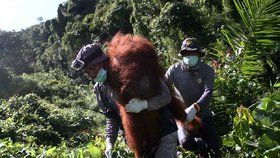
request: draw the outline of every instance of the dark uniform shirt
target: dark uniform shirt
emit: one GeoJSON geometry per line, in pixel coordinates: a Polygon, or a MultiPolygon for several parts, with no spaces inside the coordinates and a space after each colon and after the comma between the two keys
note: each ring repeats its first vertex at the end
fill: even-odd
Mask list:
{"type": "Polygon", "coordinates": [[[186,107],[188,107],[194,103],[196,103],[200,106],[200,110],[197,114],[203,118],[203,119],[209,116],[211,116],[211,112],[209,106],[213,91],[214,81],[214,69],[210,66],[200,61],[194,69],[188,69],[185,64],[181,61],[171,66],[168,70],[165,75],[166,79],[169,84],[174,86],[175,92],[177,94],[178,98],[182,100],[186,105],[186,107]]]}

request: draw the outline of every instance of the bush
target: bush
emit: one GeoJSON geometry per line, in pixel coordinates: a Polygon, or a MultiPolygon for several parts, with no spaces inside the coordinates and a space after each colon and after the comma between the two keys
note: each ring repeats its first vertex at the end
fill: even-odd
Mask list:
{"type": "Polygon", "coordinates": [[[237,110],[237,114],[234,118],[233,130],[228,134],[224,136],[223,142],[225,153],[228,153],[227,156],[233,157],[270,157],[272,158],[280,156],[280,150],[279,146],[280,138],[280,125],[279,120],[280,104],[280,95],[279,91],[264,98],[259,102],[257,106],[252,107],[253,111],[241,106],[237,110]]]}
{"type": "Polygon", "coordinates": [[[75,136],[79,138],[79,133],[86,131],[92,131],[93,129],[97,132],[101,126],[105,124],[104,119],[101,115],[97,113],[97,109],[96,104],[89,86],[78,86],[60,71],[53,71],[49,73],[35,73],[30,75],[24,74],[19,78],[21,82],[17,83],[17,93],[21,95],[20,97],[14,96],[7,100],[2,100],[0,109],[1,119],[1,131],[0,138],[10,137],[14,140],[23,142],[31,140],[41,144],[55,144],[60,143],[61,140],[70,138],[75,136]],[[28,94],[32,92],[34,94],[28,94]]]}

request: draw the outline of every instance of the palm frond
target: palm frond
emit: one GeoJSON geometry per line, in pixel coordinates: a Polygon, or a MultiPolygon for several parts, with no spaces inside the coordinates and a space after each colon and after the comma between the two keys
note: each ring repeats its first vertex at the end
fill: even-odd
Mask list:
{"type": "Polygon", "coordinates": [[[242,58],[241,63],[241,67],[242,73],[249,76],[262,74],[266,73],[265,72],[264,64],[272,65],[276,65],[268,63],[272,61],[267,61],[272,54],[276,53],[276,43],[279,43],[280,39],[280,3],[276,0],[234,0],[234,3],[239,14],[241,18],[240,24],[230,23],[228,25],[221,29],[222,36],[223,36],[225,41],[235,50],[242,49],[242,54],[236,54],[242,58]]]}

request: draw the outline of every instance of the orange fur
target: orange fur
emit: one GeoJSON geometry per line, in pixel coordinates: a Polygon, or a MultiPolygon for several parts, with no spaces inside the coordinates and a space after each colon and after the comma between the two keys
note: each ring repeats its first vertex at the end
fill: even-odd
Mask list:
{"type": "MultiPolygon", "coordinates": [[[[163,70],[159,63],[159,59],[154,47],[151,42],[144,38],[139,36],[134,36],[129,34],[125,35],[117,33],[108,45],[107,55],[109,59],[108,80],[111,88],[116,91],[119,95],[116,101],[121,114],[123,124],[128,145],[134,152],[136,158],[141,157],[152,157],[155,147],[158,145],[160,137],[160,124],[161,116],[159,110],[149,111],[145,110],[139,113],[127,113],[124,107],[130,99],[134,98],[149,99],[161,93],[160,79],[163,78],[163,70]]],[[[169,104],[170,109],[177,121],[179,121],[184,124],[186,118],[182,104],[175,99],[173,99],[172,103],[169,104]]]]}

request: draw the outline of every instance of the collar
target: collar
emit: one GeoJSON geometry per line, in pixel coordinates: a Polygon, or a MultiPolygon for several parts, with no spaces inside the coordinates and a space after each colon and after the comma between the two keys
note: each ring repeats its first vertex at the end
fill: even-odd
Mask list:
{"type": "Polygon", "coordinates": [[[196,73],[199,69],[201,65],[201,64],[202,63],[200,59],[197,64],[195,66],[191,67],[188,66],[182,62],[183,68],[187,71],[192,73],[196,73]]]}

